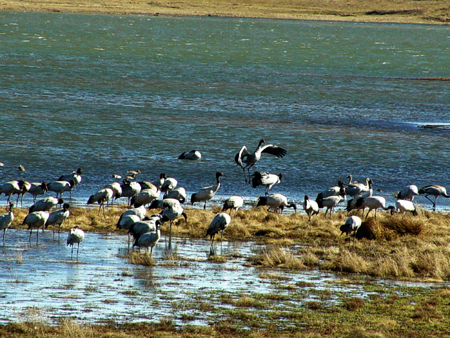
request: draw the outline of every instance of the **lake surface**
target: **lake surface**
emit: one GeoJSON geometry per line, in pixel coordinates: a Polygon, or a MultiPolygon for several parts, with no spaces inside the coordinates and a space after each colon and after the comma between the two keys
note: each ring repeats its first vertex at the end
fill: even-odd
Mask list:
{"type": "MultiPolygon", "coordinates": [[[[288,150],[287,156],[281,159],[264,155],[254,169],[284,174],[282,183],[272,188],[299,204],[306,194],[313,196],[351,174],[358,182],[370,177],[381,195],[393,203],[392,193],[409,184],[423,185],[438,184],[449,187],[450,82],[434,79],[450,77],[450,30],[448,26],[383,24],[223,18],[128,16],[1,12],[0,17],[0,118],[1,152],[0,183],[21,178],[32,182],[51,181],[80,167],[84,170],[82,182],[74,190],[72,203],[84,205],[89,196],[113,180],[112,174],[126,175],[127,170],[142,170],[138,180],[154,180],[162,172],[177,179],[189,194],[201,187],[214,183],[216,170],[226,173],[217,199],[237,194],[253,202],[265,189],[248,186],[233,159],[243,144],[253,151],[261,137],[288,150]],[[195,162],[177,160],[178,154],[192,149],[202,151],[202,160],[195,162]],[[444,126],[440,128],[419,128],[425,125],[444,126]],[[19,163],[27,169],[23,173],[18,170],[19,163]]],[[[178,254],[195,262],[169,269],[161,265],[149,268],[127,264],[125,236],[89,234],[82,246],[79,263],[74,263],[64,242],[53,242],[50,231],[44,234],[39,247],[27,244],[27,231],[8,232],[6,246],[1,247],[1,280],[6,281],[0,301],[10,312],[0,321],[19,320],[26,308],[37,306],[53,319],[65,315],[91,321],[107,318],[123,321],[141,320],[151,313],[158,318],[172,314],[180,284],[187,287],[178,297],[183,297],[201,281],[204,290],[215,291],[219,282],[220,289],[245,293],[250,290],[275,292],[272,284],[258,277],[259,271],[244,267],[245,258],[252,254],[255,243],[223,243],[223,254],[233,257],[221,265],[205,262],[209,247],[208,241],[179,240],[178,254]],[[130,318],[127,306],[135,306],[134,316],[130,318]],[[169,293],[172,301],[163,301],[169,293]]],[[[288,283],[306,280],[317,288],[336,276],[313,271],[295,275],[285,273],[288,283]]],[[[444,210],[450,210],[450,200],[440,199],[437,205],[444,210]]],[[[155,250],[156,261],[163,257],[162,241],[155,250]]],[[[347,286],[343,292],[358,292],[359,286],[347,286]]],[[[421,196],[415,200],[429,208],[430,203],[421,196]]],[[[209,314],[201,314],[199,323],[207,322],[209,314]]],[[[32,203],[31,196],[25,196],[25,206],[32,203]]]]}
{"type": "MultiPolygon", "coordinates": [[[[438,184],[449,187],[449,145],[450,130],[417,128],[422,125],[450,123],[450,82],[428,80],[437,77],[450,77],[450,31],[447,26],[429,25],[378,24],[226,18],[127,16],[2,12],[0,16],[0,68],[2,75],[0,82],[0,131],[2,139],[0,182],[21,178],[35,182],[53,180],[80,167],[84,169],[83,181],[75,190],[74,198],[83,205],[90,195],[111,181],[112,173],[125,175],[127,170],[141,170],[140,180],[156,179],[162,171],[175,178],[190,194],[203,186],[214,183],[216,170],[226,174],[218,194],[225,197],[234,194],[255,198],[264,192],[263,187],[254,189],[244,183],[241,169],[234,164],[234,156],[244,144],[253,151],[261,137],[288,150],[287,156],[281,160],[266,154],[254,168],[275,173],[283,172],[283,182],[272,189],[299,203],[306,194],[314,195],[352,174],[355,180],[374,179],[374,189],[383,189],[382,195],[392,200],[391,194],[409,184],[423,185],[438,184]],[[192,149],[200,150],[204,156],[200,162],[177,161],[178,154],[192,149]],[[26,172],[18,172],[18,164],[25,165],[26,172]]],[[[437,205],[449,208],[450,200],[442,199],[437,205]]],[[[418,203],[431,204],[423,197],[418,197],[418,203]]]]}

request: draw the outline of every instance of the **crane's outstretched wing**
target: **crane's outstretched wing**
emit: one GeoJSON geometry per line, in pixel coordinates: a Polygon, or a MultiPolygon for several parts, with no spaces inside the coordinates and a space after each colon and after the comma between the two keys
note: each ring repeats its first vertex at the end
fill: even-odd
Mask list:
{"type": "Polygon", "coordinates": [[[277,156],[278,158],[282,158],[283,157],[287,154],[287,151],[285,149],[275,145],[270,144],[264,146],[261,152],[264,153],[266,153],[277,156]]]}
{"type": "Polygon", "coordinates": [[[240,166],[240,167],[244,167],[243,166],[242,160],[248,155],[248,152],[246,146],[243,146],[239,152],[235,155],[235,160],[236,164],[240,166]]]}

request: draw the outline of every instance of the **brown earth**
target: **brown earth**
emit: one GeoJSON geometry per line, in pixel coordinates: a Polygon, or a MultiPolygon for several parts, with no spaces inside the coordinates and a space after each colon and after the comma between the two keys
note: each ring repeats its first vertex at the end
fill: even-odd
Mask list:
{"type": "Polygon", "coordinates": [[[213,2],[201,0],[126,0],[39,0],[3,0],[0,5],[3,11],[73,12],[84,13],[129,14],[167,15],[184,16],[188,15],[200,16],[244,17],[313,20],[351,21],[358,22],[387,22],[433,24],[450,24],[450,4],[448,0],[433,1],[411,0],[376,0],[372,1],[352,0],[279,0],[275,1],[263,0],[217,0],[213,2]]]}

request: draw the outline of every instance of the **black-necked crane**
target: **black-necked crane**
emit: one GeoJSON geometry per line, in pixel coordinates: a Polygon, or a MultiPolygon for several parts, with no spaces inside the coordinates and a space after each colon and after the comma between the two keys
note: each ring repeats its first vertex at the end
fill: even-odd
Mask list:
{"type": "Polygon", "coordinates": [[[235,217],[238,210],[238,209],[242,207],[244,203],[243,197],[239,196],[232,196],[225,200],[225,201],[223,205],[222,212],[226,212],[224,211],[230,210],[230,214],[231,216],[231,211],[234,210],[234,215],[235,217]]]}
{"type": "Polygon", "coordinates": [[[284,174],[280,173],[278,175],[265,172],[261,172],[255,171],[252,175],[252,187],[255,188],[262,185],[266,187],[265,194],[266,195],[268,195],[269,190],[276,184],[282,183],[281,182],[281,180],[283,175],[284,174]]]}
{"type": "Polygon", "coordinates": [[[127,179],[124,179],[122,185],[121,183],[122,193],[121,197],[126,197],[128,200],[128,205],[131,205],[131,198],[139,194],[139,193],[142,189],[140,184],[139,183],[135,181],[131,181],[127,179]]]}
{"type": "Polygon", "coordinates": [[[103,214],[105,217],[105,203],[106,203],[112,198],[113,194],[113,190],[109,188],[103,188],[98,191],[93,195],[91,195],[87,202],[87,204],[92,204],[96,202],[99,204],[99,208],[98,213],[99,214],[101,209],[103,209],[103,214]]]}
{"type": "Polygon", "coordinates": [[[396,210],[399,214],[400,213],[406,214],[407,212],[411,212],[413,216],[417,216],[419,214],[418,213],[415,206],[413,202],[409,200],[399,199],[398,199],[395,204],[396,210]]]}
{"type": "Polygon", "coordinates": [[[395,207],[393,206],[386,207],[386,201],[384,197],[380,196],[369,196],[367,197],[358,199],[356,203],[356,206],[358,210],[362,208],[363,210],[363,215],[361,216],[364,216],[364,210],[367,206],[369,209],[365,217],[366,220],[368,216],[370,212],[370,211],[374,210],[374,216],[376,220],[376,214],[378,209],[388,210],[392,213],[395,209],[395,207]]]}
{"type": "Polygon", "coordinates": [[[184,187],[178,187],[164,194],[163,199],[169,198],[173,198],[178,200],[181,202],[179,203],[184,203],[186,201],[187,195],[184,187]]]}
{"type": "Polygon", "coordinates": [[[321,198],[325,198],[331,196],[339,196],[341,193],[341,188],[344,187],[345,183],[341,180],[340,179],[337,186],[333,186],[324,191],[320,192],[317,197],[316,200],[321,198]]]}
{"type": "Polygon", "coordinates": [[[35,228],[37,229],[37,244],[38,242],[38,237],[39,229],[40,227],[44,227],[48,219],[49,215],[48,211],[36,211],[29,213],[24,219],[22,225],[28,225],[28,229],[30,230],[29,241],[30,243],[31,241],[32,229],[35,228]]]}
{"type": "Polygon", "coordinates": [[[48,184],[44,182],[40,183],[36,182],[32,182],[31,185],[30,189],[27,192],[33,196],[33,203],[35,203],[38,195],[43,195],[48,192],[48,184]]]}
{"type": "Polygon", "coordinates": [[[125,217],[130,216],[135,216],[138,218],[131,218],[136,220],[134,221],[138,221],[143,220],[146,214],[146,210],[145,206],[139,206],[141,207],[129,209],[123,212],[119,218],[119,219],[116,225],[120,229],[127,229],[131,226],[130,221],[130,219],[124,219],[125,217]]]}
{"type": "Polygon", "coordinates": [[[17,194],[17,199],[16,203],[18,203],[20,195],[21,194],[26,192],[27,186],[27,182],[23,180],[13,180],[15,181],[10,181],[3,184],[0,188],[0,194],[3,193],[7,196],[8,196],[7,201],[8,205],[9,204],[11,196],[15,194],[17,194]]]}
{"type": "Polygon", "coordinates": [[[254,152],[249,152],[246,146],[243,146],[239,152],[235,156],[235,160],[236,164],[242,168],[244,175],[245,181],[248,182],[250,178],[249,170],[259,161],[263,153],[271,154],[279,158],[283,157],[288,153],[285,149],[273,144],[265,144],[265,139],[260,139],[259,143],[254,152]],[[247,174],[245,173],[247,169],[247,174]]]}
{"type": "Polygon", "coordinates": [[[14,203],[10,201],[9,206],[9,212],[6,214],[0,215],[0,230],[2,230],[4,231],[3,236],[3,244],[5,244],[5,235],[7,230],[10,226],[12,223],[14,219],[14,214],[12,210],[13,210],[14,203]]]}
{"type": "Polygon", "coordinates": [[[285,207],[293,208],[295,213],[297,209],[295,203],[289,203],[287,199],[284,195],[278,193],[274,193],[267,196],[262,196],[258,199],[256,207],[261,206],[267,206],[275,212],[278,213],[282,213],[285,207]]]}
{"type": "Polygon", "coordinates": [[[83,230],[77,226],[74,226],[69,232],[66,243],[68,247],[70,244],[71,248],[71,259],[73,259],[73,250],[74,244],[77,244],[77,262],[78,260],[78,254],[80,245],[83,240],[84,240],[85,234],[83,230]]]}
{"type": "Polygon", "coordinates": [[[445,187],[438,185],[429,185],[423,187],[419,190],[419,194],[424,194],[427,199],[433,204],[433,211],[436,211],[436,205],[437,199],[440,195],[441,196],[449,199],[450,195],[447,195],[445,187]],[[434,196],[434,201],[429,198],[429,194],[430,195],[434,196]]]}
{"type": "Polygon", "coordinates": [[[373,182],[370,178],[366,178],[365,184],[361,183],[352,183],[348,184],[345,188],[345,191],[346,195],[351,196],[353,197],[369,191],[370,187],[373,182]]]}
{"type": "Polygon", "coordinates": [[[334,196],[330,196],[322,198],[317,198],[316,201],[318,205],[319,209],[326,207],[325,218],[326,216],[329,211],[330,213],[330,219],[334,208],[335,207],[340,203],[346,200],[346,190],[342,187],[340,191],[340,195],[334,196]]]}
{"type": "Polygon", "coordinates": [[[152,251],[161,238],[160,227],[161,222],[158,219],[155,223],[156,228],[156,232],[147,232],[143,234],[135,240],[135,242],[133,245],[133,249],[136,245],[140,249],[141,247],[150,248],[150,253],[152,256],[152,251]]]}
{"type": "Polygon", "coordinates": [[[143,234],[149,232],[155,232],[156,230],[156,222],[159,221],[162,225],[162,217],[160,214],[156,214],[149,217],[147,216],[142,219],[135,222],[131,226],[128,230],[128,235],[133,237],[134,240],[136,240],[143,234]]]}
{"type": "Polygon", "coordinates": [[[75,171],[74,171],[71,173],[63,175],[60,176],[57,181],[65,181],[69,182],[73,180],[76,183],[70,188],[69,193],[70,191],[70,198],[72,198],[72,190],[81,182],[82,178],[83,169],[80,167],[75,171]]]}
{"type": "Polygon", "coordinates": [[[169,221],[170,221],[169,232],[169,249],[171,246],[171,237],[172,225],[177,218],[181,216],[183,216],[185,220],[185,221],[187,225],[187,215],[184,211],[183,208],[178,200],[174,199],[164,199],[163,202],[163,207],[164,209],[160,213],[162,217],[161,220],[162,223],[169,221]]]}
{"type": "Polygon", "coordinates": [[[161,173],[158,179],[153,180],[151,183],[160,191],[164,183],[167,178],[167,175],[165,173],[161,173]]]}
{"type": "Polygon", "coordinates": [[[202,155],[199,151],[195,150],[192,150],[188,152],[183,152],[183,153],[179,155],[178,159],[193,160],[197,160],[201,159],[202,155]]]}
{"type": "Polygon", "coordinates": [[[216,172],[216,184],[214,185],[201,188],[198,192],[191,195],[191,203],[193,206],[195,202],[204,202],[204,209],[206,209],[206,205],[207,201],[211,200],[220,187],[220,178],[225,175],[224,173],[220,172],[216,172]]]}
{"type": "Polygon", "coordinates": [[[355,244],[356,233],[360,227],[362,223],[361,219],[357,216],[351,216],[346,219],[346,220],[344,224],[340,226],[341,234],[341,236],[345,233],[350,236],[353,232],[353,241],[355,244]]]}
{"type": "Polygon", "coordinates": [[[60,197],[62,198],[63,193],[67,191],[71,191],[75,185],[76,184],[74,180],[69,180],[71,181],[54,181],[48,184],[48,190],[56,193],[56,197],[60,197]]]}
{"type": "Polygon", "coordinates": [[[222,241],[224,231],[229,225],[231,221],[231,219],[230,215],[224,212],[223,212],[216,214],[212,220],[207,230],[205,237],[210,236],[211,246],[209,251],[213,252],[213,244],[215,236],[217,233],[221,232],[221,239],[222,241]]]}
{"type": "Polygon", "coordinates": [[[171,177],[166,177],[161,187],[160,191],[164,194],[165,194],[171,191],[177,187],[178,182],[175,178],[171,177]]]}
{"type": "Polygon", "coordinates": [[[393,194],[395,198],[403,200],[406,200],[413,201],[414,197],[417,195],[419,195],[418,187],[415,185],[408,185],[396,193],[393,194]]]}
{"type": "Polygon", "coordinates": [[[53,197],[49,196],[51,197],[46,197],[37,201],[29,208],[29,212],[42,211],[49,211],[54,207],[59,204],[65,203],[64,202],[64,200],[60,198],[53,197]]]}
{"type": "Polygon", "coordinates": [[[103,188],[109,188],[113,191],[113,195],[111,199],[111,204],[115,203],[114,202],[114,199],[120,198],[122,194],[122,188],[120,183],[116,182],[113,182],[108,184],[103,188]]]}
{"type": "Polygon", "coordinates": [[[149,188],[143,189],[135,196],[131,198],[131,205],[135,207],[135,208],[140,207],[140,206],[149,204],[160,196],[160,190],[155,186],[151,187],[153,188],[149,188]]]}
{"type": "Polygon", "coordinates": [[[305,195],[303,204],[303,208],[306,213],[308,216],[308,221],[311,222],[311,217],[314,215],[319,214],[319,210],[318,203],[315,201],[310,199],[308,195],[305,195]]]}
{"type": "Polygon", "coordinates": [[[56,210],[50,213],[48,218],[45,224],[46,229],[49,225],[53,226],[53,238],[55,231],[57,225],[58,227],[58,236],[60,233],[61,227],[65,220],[69,217],[70,213],[69,209],[70,207],[69,203],[64,203],[62,209],[56,210]]]}

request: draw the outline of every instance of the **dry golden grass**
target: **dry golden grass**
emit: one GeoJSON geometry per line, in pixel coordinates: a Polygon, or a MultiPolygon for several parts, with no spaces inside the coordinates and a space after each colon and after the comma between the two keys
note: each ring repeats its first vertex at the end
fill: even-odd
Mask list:
{"type": "Polygon", "coordinates": [[[150,252],[146,252],[142,253],[138,252],[131,252],[128,256],[128,260],[131,264],[147,266],[152,266],[156,265],[150,252]]]}
{"type": "Polygon", "coordinates": [[[185,15],[204,16],[247,17],[311,20],[353,21],[366,22],[432,23],[448,23],[450,19],[450,7],[443,1],[425,1],[403,0],[396,1],[382,0],[373,1],[345,0],[301,0],[259,1],[245,0],[241,1],[219,0],[212,2],[208,2],[200,0],[169,0],[147,1],[138,0],[134,1],[114,0],[99,1],[95,0],[43,0],[39,1],[29,0],[4,0],[0,5],[1,10],[20,11],[65,12],[92,13],[125,14],[172,15],[181,16],[185,15]]]}

